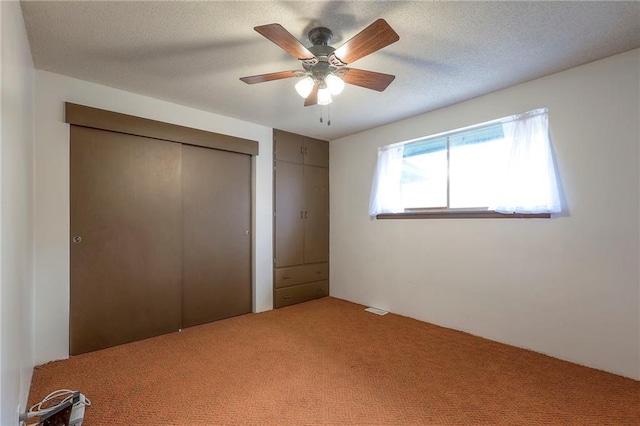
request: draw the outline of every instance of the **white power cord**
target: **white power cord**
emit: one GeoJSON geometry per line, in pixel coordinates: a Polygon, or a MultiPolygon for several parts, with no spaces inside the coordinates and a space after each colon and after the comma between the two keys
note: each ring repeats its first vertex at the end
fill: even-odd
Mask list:
{"type": "MultiPolygon", "coordinates": [[[[73,404],[73,408],[70,418],[69,426],[80,426],[83,420],[85,407],[91,405],[91,401],[80,392],[67,389],[59,389],[49,394],[40,402],[32,406],[26,414],[27,419],[35,417],[39,417],[44,415],[55,409],[62,404],[73,400],[75,395],[79,393],[79,400],[73,404]]],[[[27,426],[37,426],[39,423],[35,423],[27,426]]]]}

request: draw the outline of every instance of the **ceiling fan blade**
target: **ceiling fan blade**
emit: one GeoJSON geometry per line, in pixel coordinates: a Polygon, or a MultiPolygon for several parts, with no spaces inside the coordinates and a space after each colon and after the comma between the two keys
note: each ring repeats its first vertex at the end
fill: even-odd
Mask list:
{"type": "Polygon", "coordinates": [[[399,36],[384,19],[378,19],[359,33],[349,40],[331,54],[344,64],[348,64],[387,46],[399,40],[399,36]]]}
{"type": "Polygon", "coordinates": [[[358,69],[350,68],[346,68],[346,73],[342,76],[343,82],[350,84],[382,92],[383,92],[396,77],[393,75],[386,74],[358,69]]]}
{"type": "Polygon", "coordinates": [[[318,96],[319,84],[315,84],[314,87],[309,95],[305,100],[304,105],[305,107],[308,106],[316,105],[318,96]]]}
{"type": "Polygon", "coordinates": [[[302,60],[315,58],[315,55],[312,53],[291,34],[283,27],[279,24],[273,23],[275,24],[271,24],[254,27],[254,30],[262,35],[286,51],[297,59],[302,60]]]}
{"type": "Polygon", "coordinates": [[[282,71],[278,72],[245,77],[240,78],[240,80],[248,84],[253,84],[270,81],[288,78],[295,77],[298,75],[299,71],[282,71]]]}

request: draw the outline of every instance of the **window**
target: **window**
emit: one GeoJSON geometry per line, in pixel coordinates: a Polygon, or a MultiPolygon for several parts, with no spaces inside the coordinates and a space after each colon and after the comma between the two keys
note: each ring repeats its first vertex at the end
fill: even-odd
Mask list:
{"type": "Polygon", "coordinates": [[[548,130],[547,108],[533,111],[437,135],[383,147],[379,149],[377,166],[372,188],[370,214],[374,216],[383,213],[486,211],[508,214],[525,214],[556,213],[560,211],[560,206],[548,130]]]}

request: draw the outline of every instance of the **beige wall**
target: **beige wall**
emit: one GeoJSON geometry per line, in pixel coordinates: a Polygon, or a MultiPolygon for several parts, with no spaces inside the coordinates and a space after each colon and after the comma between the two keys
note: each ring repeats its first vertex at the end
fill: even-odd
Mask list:
{"type": "Polygon", "coordinates": [[[639,322],[640,196],[639,159],[640,130],[640,49],[549,76],[436,111],[331,142],[331,295],[532,350],[640,380],[639,322]],[[552,219],[504,220],[499,219],[369,220],[367,209],[377,147],[453,129],[537,108],[548,107],[551,133],[566,204],[566,214],[552,219]]]}
{"type": "Polygon", "coordinates": [[[1,379],[0,394],[0,425],[17,425],[18,409],[23,411],[26,404],[34,361],[33,348],[33,177],[34,170],[33,159],[33,65],[19,2],[1,1],[0,6],[1,53],[0,160],[0,230],[1,240],[0,263],[0,375],[1,379]]]}
{"type": "Polygon", "coordinates": [[[70,102],[258,141],[260,154],[253,159],[253,172],[255,177],[253,233],[254,312],[272,309],[272,129],[266,127],[75,79],[39,70],[35,74],[35,108],[36,214],[35,218],[36,258],[35,281],[36,285],[35,346],[35,364],[68,357],[69,332],[69,126],[64,123],[64,101],[70,102]]]}

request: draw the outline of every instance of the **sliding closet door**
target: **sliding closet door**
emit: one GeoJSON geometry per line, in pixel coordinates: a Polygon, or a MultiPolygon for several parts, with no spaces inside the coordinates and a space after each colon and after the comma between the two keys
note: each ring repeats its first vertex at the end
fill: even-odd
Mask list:
{"type": "Polygon", "coordinates": [[[183,326],[187,327],[250,312],[252,307],[251,278],[251,157],[247,155],[187,145],[183,145],[182,159],[183,247],[183,326]]]}
{"type": "Polygon", "coordinates": [[[182,223],[181,216],[181,144],[76,126],[70,126],[71,135],[70,158],[71,248],[70,353],[74,355],[179,330],[181,322],[182,223]]]}

